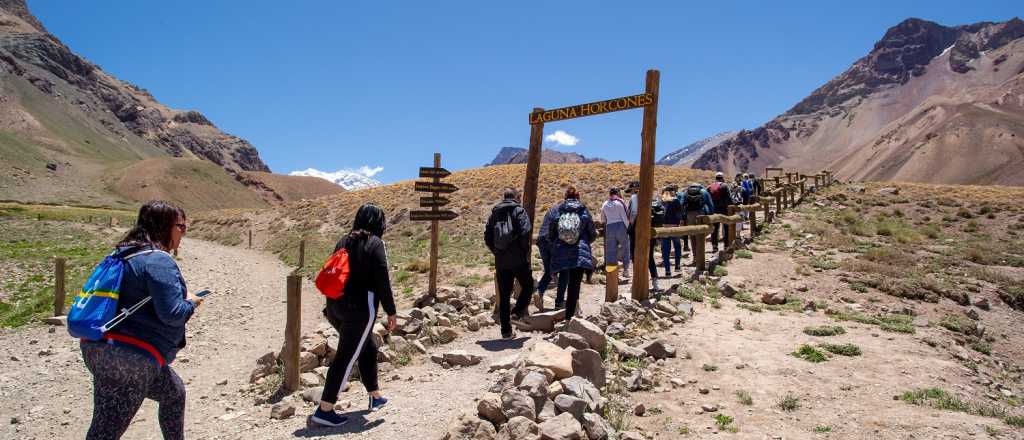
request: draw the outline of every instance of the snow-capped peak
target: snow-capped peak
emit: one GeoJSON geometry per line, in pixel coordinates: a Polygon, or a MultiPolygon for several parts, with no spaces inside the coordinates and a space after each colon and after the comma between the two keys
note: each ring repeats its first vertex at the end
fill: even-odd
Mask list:
{"type": "Polygon", "coordinates": [[[326,172],[311,168],[301,171],[294,171],[289,173],[289,175],[298,176],[307,176],[318,177],[332,182],[340,186],[349,191],[363,189],[382,185],[382,183],[371,178],[383,170],[383,167],[372,168],[365,166],[358,169],[345,169],[334,172],[326,172]]]}

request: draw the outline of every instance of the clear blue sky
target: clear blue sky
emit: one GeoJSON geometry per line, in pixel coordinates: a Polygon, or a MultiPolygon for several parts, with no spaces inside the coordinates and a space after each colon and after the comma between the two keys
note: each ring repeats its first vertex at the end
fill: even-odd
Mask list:
{"type": "MultiPolygon", "coordinates": [[[[911,16],[951,25],[1005,20],[1024,11],[1019,0],[995,1],[610,2],[348,1],[113,1],[28,0],[30,8],[53,33],[78,53],[116,76],[150,90],[157,99],[174,108],[200,110],[222,129],[251,141],[275,173],[313,167],[327,171],[364,166],[385,168],[376,178],[386,181],[414,178],[418,166],[431,164],[433,151],[441,151],[449,169],[472,168],[488,162],[501,147],[528,144],[527,113],[535,106],[551,108],[643,92],[645,70],[652,67],[662,71],[657,156],[719,131],[755,127],[782,112],[868,52],[888,28],[911,16]]],[[[580,139],[576,146],[557,148],[614,160],[639,161],[640,110],[548,124],[546,134],[560,129],[580,139]]]]}

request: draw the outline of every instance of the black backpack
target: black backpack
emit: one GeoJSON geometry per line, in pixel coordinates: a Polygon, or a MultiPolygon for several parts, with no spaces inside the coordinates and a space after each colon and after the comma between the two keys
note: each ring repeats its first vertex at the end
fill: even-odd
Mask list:
{"type": "Polygon", "coordinates": [[[660,227],[664,225],[665,214],[665,210],[664,206],[661,201],[656,198],[652,200],[651,213],[651,227],[660,227]]]}
{"type": "Polygon", "coordinates": [[[703,188],[698,185],[692,185],[687,188],[683,198],[684,206],[684,211],[698,211],[702,209],[704,203],[703,188]]]}
{"type": "Polygon", "coordinates": [[[497,220],[494,225],[493,232],[494,245],[497,250],[505,250],[509,249],[518,237],[515,226],[514,221],[511,216],[511,214],[515,209],[510,209],[506,211],[506,218],[502,220],[497,220]]]}

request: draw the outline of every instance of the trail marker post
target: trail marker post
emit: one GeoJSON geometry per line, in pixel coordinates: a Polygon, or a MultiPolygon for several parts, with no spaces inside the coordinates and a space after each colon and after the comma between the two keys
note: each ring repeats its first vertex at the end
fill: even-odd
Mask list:
{"type": "Polygon", "coordinates": [[[60,257],[55,258],[54,273],[55,277],[54,296],[54,317],[64,316],[64,309],[66,294],[66,262],[65,258],[60,257]]]}
{"type": "Polygon", "coordinates": [[[252,229],[249,229],[248,232],[248,248],[251,249],[252,249],[253,237],[253,233],[252,229]]]}
{"type": "Polygon", "coordinates": [[[301,293],[302,277],[294,274],[287,276],[285,345],[284,349],[285,387],[290,391],[296,391],[300,389],[300,367],[299,363],[300,353],[301,323],[301,293]]]}
{"type": "Polygon", "coordinates": [[[640,189],[638,196],[638,211],[635,241],[634,272],[632,290],[632,298],[639,300],[647,299],[649,276],[647,269],[651,232],[650,211],[654,188],[654,169],[658,98],[660,85],[660,74],[658,70],[647,70],[645,80],[645,93],[550,110],[537,107],[529,114],[528,120],[531,127],[526,173],[523,194],[524,208],[532,224],[536,224],[535,219],[544,126],[546,123],[638,108],[643,108],[643,119],[641,135],[640,189]]]}
{"type": "Polygon", "coordinates": [[[441,167],[441,153],[434,153],[433,167],[421,167],[419,171],[419,177],[432,179],[428,181],[417,181],[414,185],[414,190],[420,192],[429,192],[433,194],[429,197],[420,197],[420,206],[430,210],[410,211],[410,221],[430,221],[431,238],[430,247],[430,267],[428,291],[432,298],[437,295],[437,286],[439,235],[439,222],[456,219],[458,214],[449,210],[441,210],[440,207],[449,204],[449,199],[440,196],[441,193],[452,193],[458,190],[457,186],[447,183],[442,183],[441,179],[451,175],[449,171],[441,167]]]}
{"type": "Polygon", "coordinates": [[[299,244],[298,257],[298,270],[300,270],[304,267],[305,253],[305,240],[300,240],[299,244]]]}

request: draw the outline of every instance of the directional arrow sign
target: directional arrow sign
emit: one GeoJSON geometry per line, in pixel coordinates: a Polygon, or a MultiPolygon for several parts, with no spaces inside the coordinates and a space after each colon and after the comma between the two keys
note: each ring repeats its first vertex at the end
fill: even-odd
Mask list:
{"type": "Polygon", "coordinates": [[[419,171],[419,178],[443,178],[449,176],[451,173],[447,170],[443,168],[421,167],[419,171]]]}
{"type": "Polygon", "coordinates": [[[458,214],[452,211],[446,210],[438,210],[436,211],[410,211],[409,216],[410,220],[415,221],[449,220],[452,220],[458,217],[458,214]]]}
{"type": "Polygon", "coordinates": [[[455,185],[447,183],[439,183],[416,181],[414,191],[423,192],[452,193],[458,190],[458,189],[455,185]]]}
{"type": "Polygon", "coordinates": [[[439,207],[444,206],[450,203],[450,200],[444,197],[420,197],[420,207],[439,207]]]}

